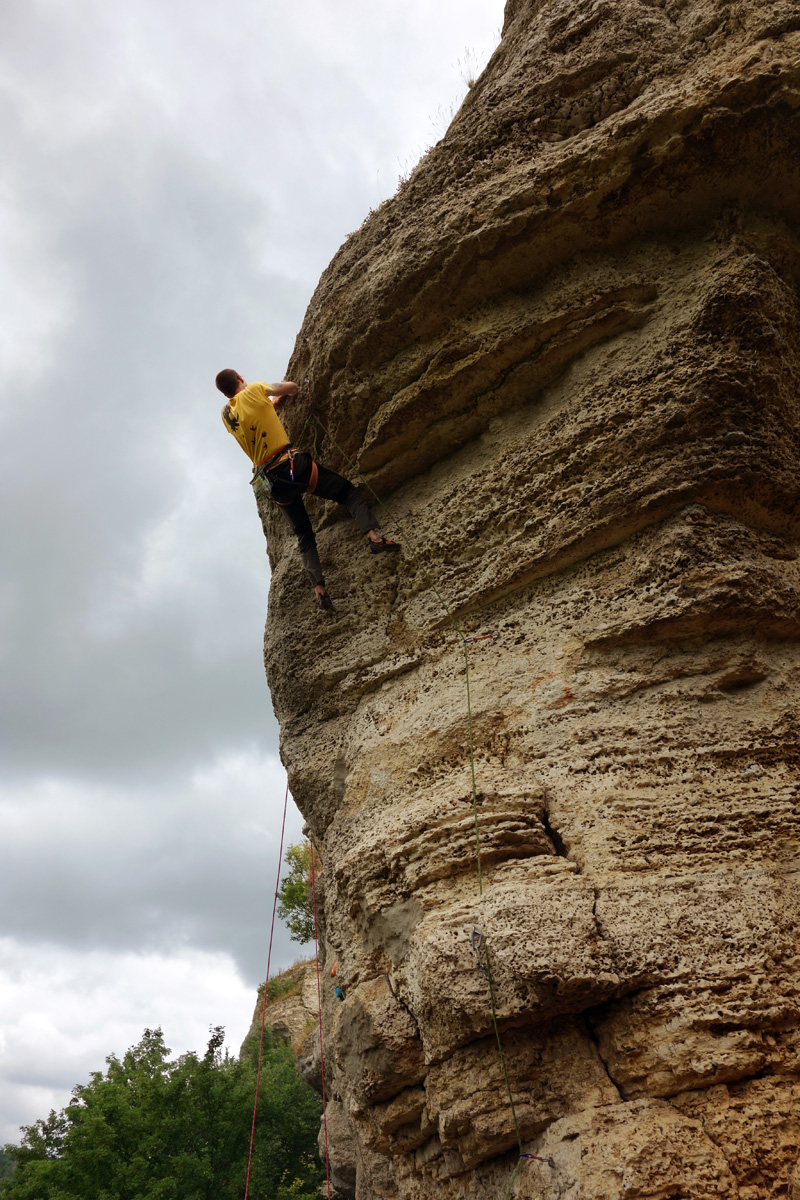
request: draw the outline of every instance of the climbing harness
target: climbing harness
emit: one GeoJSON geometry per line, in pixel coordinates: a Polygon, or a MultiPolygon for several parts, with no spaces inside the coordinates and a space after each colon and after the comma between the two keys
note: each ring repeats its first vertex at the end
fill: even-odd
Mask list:
{"type": "MultiPolygon", "coordinates": [[[[294,483],[294,459],[298,451],[293,445],[287,445],[254,465],[253,474],[251,478],[251,485],[257,497],[271,499],[273,495],[273,486],[269,475],[270,471],[288,458],[290,469],[290,477],[294,483]]],[[[316,486],[316,477],[313,484],[316,486]]]]}
{"type": "MultiPolygon", "coordinates": [[[[295,483],[294,468],[294,459],[299,452],[296,447],[290,445],[283,448],[270,457],[255,465],[251,479],[251,484],[257,497],[262,497],[266,499],[273,499],[273,483],[269,476],[272,469],[288,459],[290,471],[291,482],[295,483]]],[[[311,494],[315,492],[319,477],[319,469],[317,463],[312,459],[308,485],[305,490],[311,494]]],[[[285,508],[289,502],[274,501],[285,508]]]]}
{"type": "Polygon", "coordinates": [[[297,451],[293,446],[287,444],[272,454],[261,460],[255,464],[256,470],[262,470],[267,473],[271,468],[275,466],[287,455],[291,458],[297,451]]]}

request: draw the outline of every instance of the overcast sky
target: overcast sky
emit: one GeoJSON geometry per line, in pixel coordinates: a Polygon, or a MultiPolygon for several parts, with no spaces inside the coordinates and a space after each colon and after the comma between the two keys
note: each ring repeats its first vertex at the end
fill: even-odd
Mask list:
{"type": "MultiPolygon", "coordinates": [[[[221,426],[213,376],[225,365],[254,380],[281,378],[316,281],[338,247],[441,135],[466,91],[465,77],[482,68],[500,38],[502,0],[229,0],[226,5],[200,0],[4,0],[0,22],[1,249],[0,304],[2,575],[0,579],[0,825],[0,1144],[68,1099],[70,1089],[137,1040],[146,1026],[161,1025],[174,1052],[204,1049],[210,1025],[224,1024],[235,1049],[246,1031],[265,966],[285,787],[260,649],[270,579],[244,455],[221,426]]],[[[305,953],[280,930],[272,963],[279,968],[305,953]]],[[[292,809],[287,840],[299,841],[303,819],[292,809]]]]}

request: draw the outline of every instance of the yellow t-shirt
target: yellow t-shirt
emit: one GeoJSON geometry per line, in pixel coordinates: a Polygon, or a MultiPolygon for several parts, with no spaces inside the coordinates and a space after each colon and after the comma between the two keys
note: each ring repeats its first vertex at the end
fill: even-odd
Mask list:
{"type": "Polygon", "coordinates": [[[254,463],[258,464],[290,444],[290,440],[275,410],[268,392],[274,386],[270,383],[256,382],[250,384],[225,404],[221,416],[226,427],[254,463]]]}

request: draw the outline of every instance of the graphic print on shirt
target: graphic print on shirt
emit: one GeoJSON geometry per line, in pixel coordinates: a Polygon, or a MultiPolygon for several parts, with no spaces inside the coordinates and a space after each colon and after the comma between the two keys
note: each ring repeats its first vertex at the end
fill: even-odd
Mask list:
{"type": "Polygon", "coordinates": [[[239,428],[239,416],[234,415],[229,404],[222,409],[222,415],[224,420],[232,432],[239,428]]]}

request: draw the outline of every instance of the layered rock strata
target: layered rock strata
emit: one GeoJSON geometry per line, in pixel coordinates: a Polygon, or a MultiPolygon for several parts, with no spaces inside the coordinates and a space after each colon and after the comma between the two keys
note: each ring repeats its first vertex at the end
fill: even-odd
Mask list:
{"type": "MultiPolygon", "coordinates": [[[[350,522],[310,500],[335,611],[318,615],[281,515],[264,508],[273,574],[264,650],[291,785],[324,863],[324,952],[346,997],[323,996],[332,1155],[358,1200],[505,1197],[535,1198],[800,1197],[800,1024],[797,706],[800,678],[800,6],[786,0],[510,0],[501,43],[449,130],[400,190],[340,249],[314,295],[287,374],[312,381],[321,459],[352,476],[354,463],[405,530],[402,561],[371,558],[350,522]],[[522,1148],[549,1161],[522,1160],[492,1019],[484,947],[488,945],[497,1021],[522,1148]]],[[[298,438],[309,411],[298,401],[290,421],[298,438]]]]}

